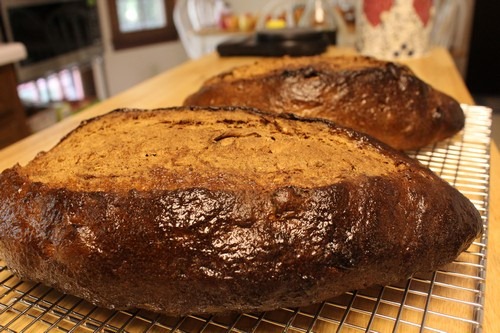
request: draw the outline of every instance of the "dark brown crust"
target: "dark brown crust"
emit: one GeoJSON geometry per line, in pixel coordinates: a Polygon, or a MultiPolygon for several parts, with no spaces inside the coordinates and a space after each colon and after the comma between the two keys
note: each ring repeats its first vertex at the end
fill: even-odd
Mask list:
{"type": "Polygon", "coordinates": [[[457,257],[483,229],[480,216],[470,201],[431,172],[403,155],[380,147],[397,161],[411,165],[401,172],[382,177],[361,177],[353,181],[342,181],[320,188],[302,188],[286,186],[275,189],[255,187],[244,191],[212,190],[208,188],[189,188],[176,190],[80,192],[51,188],[41,183],[34,183],[22,175],[20,166],[5,170],[0,176],[0,252],[10,268],[23,278],[41,282],[108,308],[141,308],[174,315],[236,311],[263,311],[285,306],[300,306],[324,300],[349,290],[398,281],[418,271],[433,270],[457,257]]]}
{"type": "Polygon", "coordinates": [[[218,75],[206,81],[199,90],[185,100],[184,105],[242,105],[254,107],[267,111],[281,113],[292,112],[302,116],[322,117],[370,135],[400,150],[417,149],[452,136],[463,128],[465,119],[463,112],[457,101],[445,94],[436,90],[415,76],[413,72],[405,66],[389,62],[380,61],[365,57],[311,57],[309,62],[305,63],[303,59],[290,59],[280,65],[270,65],[270,72],[253,75],[233,77],[234,71],[243,68],[248,72],[260,66],[266,66],[265,60],[218,75]]]}

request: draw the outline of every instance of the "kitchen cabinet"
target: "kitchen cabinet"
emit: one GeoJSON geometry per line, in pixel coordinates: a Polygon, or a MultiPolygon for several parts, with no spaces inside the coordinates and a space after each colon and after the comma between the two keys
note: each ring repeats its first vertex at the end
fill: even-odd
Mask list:
{"type": "Polygon", "coordinates": [[[29,129],[27,124],[25,111],[17,92],[17,86],[18,82],[14,63],[19,60],[23,59],[26,55],[26,51],[23,45],[18,43],[0,44],[0,149],[23,138],[29,134],[29,129]]]}

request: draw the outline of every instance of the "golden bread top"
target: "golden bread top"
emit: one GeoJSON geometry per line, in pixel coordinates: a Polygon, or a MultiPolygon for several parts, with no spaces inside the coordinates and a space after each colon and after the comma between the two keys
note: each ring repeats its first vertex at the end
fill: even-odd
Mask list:
{"type": "Polygon", "coordinates": [[[284,186],[316,187],[329,185],[341,180],[369,176],[377,176],[392,173],[405,166],[380,150],[377,145],[370,144],[367,138],[346,130],[337,128],[331,123],[319,120],[298,120],[245,110],[212,110],[181,108],[151,110],[118,110],[84,123],[48,152],[40,154],[20,172],[36,182],[41,182],[55,188],[64,187],[70,190],[85,191],[171,190],[192,187],[205,187],[211,189],[251,188],[257,186],[271,189],[284,186]]]}
{"type": "Polygon", "coordinates": [[[216,82],[221,79],[228,81],[232,81],[240,79],[248,79],[264,75],[268,75],[272,72],[278,70],[291,70],[299,68],[316,67],[323,67],[332,71],[336,71],[345,69],[352,70],[356,70],[374,67],[380,67],[389,63],[380,61],[373,58],[362,56],[330,56],[318,55],[320,56],[289,58],[291,57],[273,58],[266,58],[259,60],[254,63],[249,65],[245,65],[234,68],[227,72],[223,73],[208,80],[204,85],[209,85],[212,81],[216,82]]]}

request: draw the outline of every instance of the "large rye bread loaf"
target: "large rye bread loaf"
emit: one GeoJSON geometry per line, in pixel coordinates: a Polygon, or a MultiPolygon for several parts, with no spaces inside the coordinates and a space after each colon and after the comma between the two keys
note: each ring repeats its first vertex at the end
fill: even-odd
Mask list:
{"type": "Polygon", "coordinates": [[[324,300],[346,291],[405,279],[416,272],[432,270],[453,261],[483,229],[480,216],[469,200],[418,162],[367,137],[327,121],[274,115],[246,109],[205,109],[171,108],[154,110],[118,110],[85,122],[50,151],[41,153],[26,166],[14,166],[0,174],[0,255],[11,269],[22,278],[40,282],[107,308],[141,308],[174,315],[236,311],[261,311],[287,306],[300,306],[324,300]]]}

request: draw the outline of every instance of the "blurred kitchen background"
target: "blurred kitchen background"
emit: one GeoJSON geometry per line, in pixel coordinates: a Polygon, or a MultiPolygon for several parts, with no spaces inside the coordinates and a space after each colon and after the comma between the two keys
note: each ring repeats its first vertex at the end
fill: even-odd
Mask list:
{"type": "MultiPolygon", "coordinates": [[[[26,58],[14,64],[1,64],[0,69],[0,147],[40,130],[98,101],[122,92],[138,83],[177,65],[215,50],[216,44],[235,37],[248,36],[260,29],[299,25],[306,19],[308,25],[321,26],[333,32],[336,37],[332,42],[341,46],[353,46],[355,33],[354,0],[296,0],[292,1],[266,0],[69,0],[0,0],[0,43],[22,42],[27,50],[26,58]],[[13,106],[2,108],[1,90],[7,91],[9,85],[13,85],[21,103],[9,101],[13,106]],[[2,77],[2,68],[14,70],[14,80],[2,77]]],[[[436,0],[439,5],[437,20],[441,20],[439,31],[435,31],[434,42],[449,49],[468,87],[478,104],[490,106],[495,109],[495,118],[500,117],[500,27],[497,16],[500,11],[500,1],[454,0],[436,0]]],[[[493,135],[500,145],[500,121],[494,120],[493,135]]]]}

